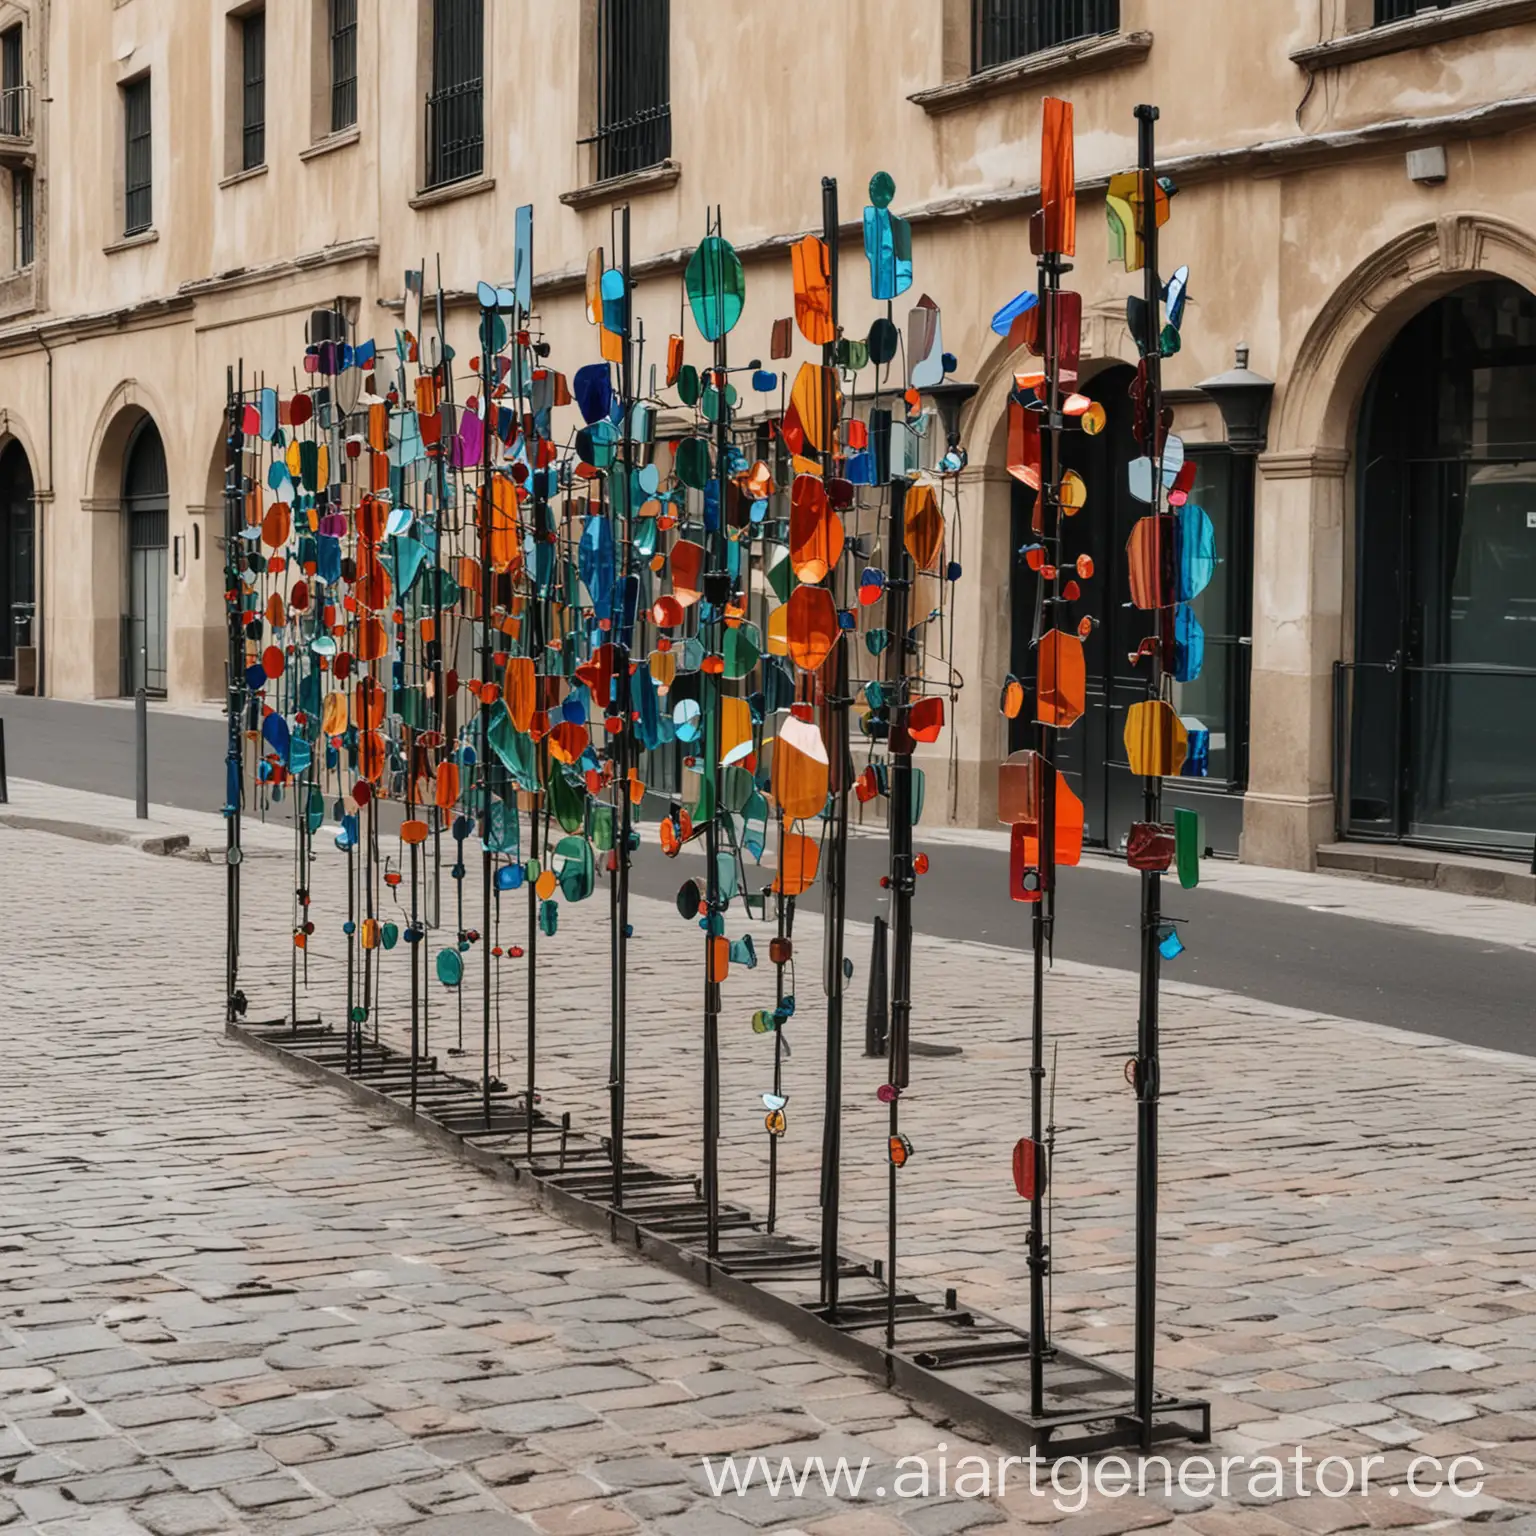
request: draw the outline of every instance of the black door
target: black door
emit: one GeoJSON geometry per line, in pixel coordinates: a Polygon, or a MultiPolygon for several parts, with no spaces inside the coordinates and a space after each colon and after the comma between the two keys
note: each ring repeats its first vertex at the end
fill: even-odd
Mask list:
{"type": "Polygon", "coordinates": [[[125,640],[124,692],[131,693],[142,687],[147,693],[164,695],[167,685],[167,631],[168,475],[162,440],[153,422],[146,418],[136,431],[127,456],[124,485],[124,504],[127,520],[128,566],[128,611],[125,640]]]}
{"type": "MultiPolygon", "coordinates": [[[[1146,614],[1127,606],[1126,541],[1146,506],[1130,496],[1128,466],[1138,454],[1128,393],[1135,371],[1119,365],[1094,376],[1083,391],[1106,407],[1107,427],[1095,438],[1075,431],[1067,439],[1066,466],[1081,474],[1088,490],[1087,506],[1063,523],[1063,563],[1088,555],[1094,567],[1072,614],[1091,617],[1095,625],[1084,643],[1087,677],[1085,717],[1059,737],[1058,761],[1085,805],[1086,839],[1093,846],[1119,848],[1142,811],[1142,783],[1131,775],[1123,742],[1125,711],[1146,696],[1146,672],[1130,660],[1150,628],[1146,614]]],[[[1206,660],[1200,679],[1174,688],[1180,714],[1200,720],[1211,731],[1210,779],[1166,781],[1165,794],[1171,804],[1191,805],[1205,817],[1206,841],[1221,852],[1236,853],[1241,825],[1241,793],[1246,784],[1252,464],[1237,460],[1224,448],[1189,449],[1199,468],[1191,499],[1211,514],[1222,562],[1209,588],[1193,605],[1206,631],[1206,660]]],[[[1016,482],[1013,489],[1012,670],[1032,695],[1036,667],[1032,646],[1037,580],[1019,553],[1029,542],[1034,493],[1016,482]]],[[[1035,744],[1032,700],[1010,728],[1010,751],[1035,744]]]]}
{"type": "Polygon", "coordinates": [[[1511,282],[1473,284],[1429,307],[1406,326],[1379,365],[1367,392],[1361,421],[1357,489],[1356,660],[1344,670],[1349,724],[1348,788],[1343,820],[1350,835],[1499,851],[1529,850],[1536,830],[1536,519],[1536,297],[1511,282]]]}
{"type": "Polygon", "coordinates": [[[16,647],[32,644],[32,623],[35,601],[34,576],[34,527],[33,482],[30,466],[21,444],[13,440],[0,455],[0,680],[15,680],[16,647]]]}

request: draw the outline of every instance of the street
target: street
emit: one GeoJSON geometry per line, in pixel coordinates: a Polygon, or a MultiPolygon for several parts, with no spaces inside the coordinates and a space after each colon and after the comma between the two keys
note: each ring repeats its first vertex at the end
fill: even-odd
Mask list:
{"type": "MultiPolygon", "coordinates": [[[[0,888],[29,892],[12,910],[1,1011],[10,1049],[3,1147],[5,1296],[0,1348],[0,1517],[49,1536],[400,1529],[434,1533],[800,1530],[835,1536],[1052,1522],[1064,1533],[1159,1527],[1180,1536],[1496,1521],[1513,1533],[1536,1498],[1536,1150],[1526,1114],[1536,1066],[1507,1055],[1172,982],[1166,1000],[1161,1380],[1211,1399],[1222,1455],[1303,1444],[1314,1457],[1380,1455],[1390,1489],[1327,1505],[1299,1498],[1093,1498],[1072,1515],[1039,1498],[891,1500],[710,1494],[699,1457],[735,1453],[869,1455],[877,1467],[963,1438],[858,1375],[628,1254],[570,1228],[395,1128],[225,1041],[220,1029],[222,871],[216,866],[0,826],[0,888]],[[1414,1456],[1476,1454],[1487,1469],[1477,1500],[1410,1499],[1401,1483],[1414,1456]]],[[[1025,1215],[1004,1167],[1028,1091],[1015,955],[995,946],[925,937],[917,945],[915,990],[930,1038],[963,1054],[920,1064],[903,1122],[917,1152],[902,1181],[903,1272],[909,1284],[957,1284],[968,1303],[1022,1319],[1025,1215]]],[[[1131,977],[1064,961],[1049,980],[1051,1035],[1061,1043],[1053,1314],[1063,1343],[1121,1366],[1129,1355],[1131,1108],[1119,1070],[1135,1016],[1131,977]]],[[[634,1136],[649,1165],[696,1170],[698,1042],[691,1003],[698,947],[669,905],[638,895],[630,1048],[634,1136]]],[[[543,954],[539,1083],[547,1108],[601,1125],[607,1028],[606,901],[571,906],[543,954]]],[[[722,1045],[725,1192],[763,1208],[763,1042],[744,1025],[762,980],[732,973],[722,1045]]],[[[867,1254],[883,1244],[880,1068],[852,1044],[846,1059],[844,1245],[867,1254]]],[[[823,1062],[813,986],[786,1071],[791,1129],[781,1146],[779,1202],[787,1229],[813,1232],[823,1062]]],[[[256,1016],[284,1011],[289,983],[282,831],[257,829],[248,865],[244,981],[256,1016]]],[[[330,853],[314,869],[319,918],[304,1003],[334,1014],[341,858],[330,853]]],[[[522,1071],[520,989],[511,985],[496,1035],[498,1072],[522,1071]]],[[[431,1048],[454,1049],[453,999],[434,989],[431,1048]]],[[[386,1037],[403,1039],[406,993],[396,978],[378,1010],[386,1037]]],[[[19,799],[57,816],[71,801],[22,789],[19,799]]],[[[808,912],[796,936],[814,954],[818,921],[808,912]]],[[[848,1006],[862,1018],[862,975],[848,1006]]]]}

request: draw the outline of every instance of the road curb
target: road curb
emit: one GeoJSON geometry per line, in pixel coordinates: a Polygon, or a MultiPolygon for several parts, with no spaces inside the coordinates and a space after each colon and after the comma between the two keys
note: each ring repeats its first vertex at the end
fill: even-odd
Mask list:
{"type": "Polygon", "coordinates": [[[0,825],[15,830],[41,832],[104,845],[126,846],[155,856],[178,856],[210,861],[210,849],[192,849],[190,835],[182,833],[137,833],[99,825],[67,821],[12,812],[0,812],[0,825]]]}

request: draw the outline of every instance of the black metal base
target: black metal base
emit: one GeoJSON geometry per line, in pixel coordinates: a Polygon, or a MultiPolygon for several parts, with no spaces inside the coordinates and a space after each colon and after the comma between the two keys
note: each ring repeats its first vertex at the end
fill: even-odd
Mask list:
{"type": "Polygon", "coordinates": [[[435,1057],[416,1060],[368,1041],[348,1072],[345,1036],[325,1026],[228,1022],[226,1034],[308,1076],[346,1088],[354,1098],[388,1112],[483,1171],[525,1187],[559,1216],[625,1245],[848,1361],[931,1409],[1007,1448],[1058,1456],[1181,1439],[1210,1441],[1210,1405],[1203,1400],[1158,1398],[1148,1436],[1131,1408],[1131,1379],[1055,1345],[1048,1352],[1043,1416],[1029,1414],[1029,1342],[1027,1333],[982,1312],[902,1291],[896,1298],[897,1346],[886,1349],[887,1294],[876,1267],[854,1256],[839,1256],[840,1300],[832,1313],[819,1305],[820,1251],[815,1241],[768,1232],[750,1210],[722,1202],[718,1256],[706,1252],[706,1211],[695,1179],[656,1171],[625,1159],[622,1209],[613,1205],[609,1142],[571,1130],[568,1115],[554,1118],[534,1109],[531,1128],[524,1099],[496,1085],[488,1120],[479,1083],[444,1071],[435,1057]]]}

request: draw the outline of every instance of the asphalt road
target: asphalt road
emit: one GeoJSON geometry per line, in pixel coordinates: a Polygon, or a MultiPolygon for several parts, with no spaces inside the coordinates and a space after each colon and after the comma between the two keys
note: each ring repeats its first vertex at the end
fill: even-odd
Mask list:
{"type": "MultiPolygon", "coordinates": [[[[1168,890],[1167,910],[1188,920],[1181,932],[1188,951],[1165,969],[1170,978],[1228,990],[1285,1005],[1371,1021],[1472,1044],[1536,1055],[1531,999],[1536,986],[1536,957],[1516,949],[1361,919],[1346,911],[1349,887],[1340,882],[1340,911],[1323,911],[1211,889],[1168,890]]],[[[10,775],[130,798],[134,792],[134,712],[128,707],[6,697],[0,700],[10,775]]],[[[1029,942],[1027,908],[1004,900],[1007,860],[1002,851],[944,844],[931,848],[932,868],[919,882],[914,921],[921,932],[1025,950],[1029,942]]],[[[1134,970],[1137,965],[1137,881],[1091,857],[1082,867],[1061,872],[1056,952],[1061,958],[1134,970]]],[[[222,721],[150,711],[150,796],[155,803],[215,812],[222,803],[224,729],[222,721]]],[[[860,835],[851,841],[849,916],[867,922],[883,909],[884,843],[860,835]]],[[[652,842],[644,845],[635,865],[635,890],[668,900],[703,867],[696,857],[667,861],[652,842]]],[[[1028,973],[1021,964],[1019,982],[1022,1003],[1028,973]]],[[[805,905],[818,906],[820,883],[805,905]]],[[[855,965],[866,966],[869,956],[854,954],[855,965]]]]}

